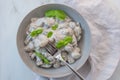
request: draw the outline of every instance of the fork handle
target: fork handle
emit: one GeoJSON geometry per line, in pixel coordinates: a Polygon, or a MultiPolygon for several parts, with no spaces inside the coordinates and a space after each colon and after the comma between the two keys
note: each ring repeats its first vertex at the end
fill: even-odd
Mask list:
{"type": "Polygon", "coordinates": [[[71,69],[74,74],[76,74],[76,76],[78,76],[81,80],[85,80],[83,76],[73,69],[67,62],[63,61],[69,69],[71,69]]]}

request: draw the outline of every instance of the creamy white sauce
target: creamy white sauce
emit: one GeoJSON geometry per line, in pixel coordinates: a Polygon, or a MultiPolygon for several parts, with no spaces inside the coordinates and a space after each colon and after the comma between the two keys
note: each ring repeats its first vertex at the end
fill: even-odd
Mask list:
{"type": "Polygon", "coordinates": [[[30,33],[38,28],[43,28],[43,32],[40,34],[34,37],[26,38],[25,40],[26,44],[25,49],[27,51],[31,51],[27,53],[31,53],[29,55],[29,57],[30,55],[33,60],[35,56],[36,58],[36,65],[42,67],[46,68],[50,68],[53,65],[54,68],[57,68],[64,64],[62,63],[58,60],[57,60],[53,57],[46,51],[44,47],[49,43],[47,42],[53,42],[54,44],[59,41],[63,39],[67,36],[72,36],[73,41],[71,41],[73,42],[66,45],[66,46],[59,50],[59,49],[57,50],[61,52],[62,51],[66,52],[65,54],[61,54],[66,57],[66,62],[67,60],[69,64],[74,63],[76,59],[80,58],[81,54],[80,52],[80,48],[78,46],[77,42],[80,40],[82,31],[81,32],[81,28],[79,24],[73,21],[68,17],[63,21],[60,21],[57,19],[45,17],[41,17],[43,18],[32,18],[31,21],[30,25],[28,27],[30,28],[25,32],[27,32],[26,36],[30,35],[30,33]],[[43,63],[41,59],[37,59],[39,58],[33,53],[32,52],[31,54],[32,50],[36,50],[43,54],[50,62],[49,66],[47,63],[47,65],[43,63]],[[52,31],[53,33],[51,37],[49,39],[47,36],[48,32],[49,32],[52,31]],[[58,26],[56,30],[52,30],[52,26],[56,24],[58,24],[58,26]]]}

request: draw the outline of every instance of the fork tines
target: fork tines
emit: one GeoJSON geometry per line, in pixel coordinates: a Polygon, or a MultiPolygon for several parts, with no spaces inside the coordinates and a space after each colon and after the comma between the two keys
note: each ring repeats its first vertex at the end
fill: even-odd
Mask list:
{"type": "Polygon", "coordinates": [[[49,42],[48,43],[45,48],[51,55],[54,55],[57,51],[56,47],[54,46],[55,45],[49,42]]]}

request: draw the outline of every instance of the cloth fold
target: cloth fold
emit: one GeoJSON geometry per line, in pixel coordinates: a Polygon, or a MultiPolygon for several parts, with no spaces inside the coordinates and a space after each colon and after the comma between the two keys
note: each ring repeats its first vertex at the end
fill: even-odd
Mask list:
{"type": "MultiPolygon", "coordinates": [[[[72,7],[78,11],[85,19],[88,23],[91,30],[92,36],[92,44],[90,56],[89,61],[90,61],[91,69],[91,70],[87,78],[85,79],[90,80],[107,80],[113,73],[116,67],[120,57],[120,38],[120,19],[118,19],[111,7],[108,4],[105,0],[54,0],[48,1],[48,0],[43,3],[57,2],[56,3],[66,4],[72,7]]],[[[49,80],[80,80],[74,75],[70,75],[70,76],[62,78],[56,79],[52,79],[52,78],[49,80]]],[[[39,80],[41,80],[40,78],[39,80]]]]}

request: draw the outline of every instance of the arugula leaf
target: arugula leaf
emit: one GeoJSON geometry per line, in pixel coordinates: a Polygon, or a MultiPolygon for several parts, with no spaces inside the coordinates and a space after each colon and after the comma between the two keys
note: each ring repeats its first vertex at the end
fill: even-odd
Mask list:
{"type": "Polygon", "coordinates": [[[60,20],[64,20],[65,19],[67,15],[66,14],[63,10],[49,10],[45,12],[45,16],[48,17],[54,17],[59,19],[60,20]]]}
{"type": "Polygon", "coordinates": [[[59,49],[65,46],[64,44],[64,40],[61,40],[57,42],[55,46],[57,46],[55,47],[59,49]]]}
{"type": "Polygon", "coordinates": [[[42,54],[38,52],[35,52],[35,55],[39,57],[45,64],[50,64],[50,61],[42,54]]]}
{"type": "Polygon", "coordinates": [[[31,37],[37,36],[37,35],[36,31],[32,31],[30,34],[31,37]]]}
{"type": "Polygon", "coordinates": [[[64,11],[60,10],[56,10],[55,13],[56,14],[56,18],[61,19],[59,20],[64,20],[66,17],[66,15],[64,11]]]}
{"type": "Polygon", "coordinates": [[[38,34],[41,34],[43,31],[43,29],[40,29],[36,30],[37,35],[38,34]]]}
{"type": "Polygon", "coordinates": [[[67,36],[62,40],[58,41],[55,46],[57,46],[55,47],[59,49],[63,47],[64,47],[69,43],[71,43],[73,39],[72,38],[71,36],[67,36]]]}
{"type": "Polygon", "coordinates": [[[58,26],[58,24],[56,24],[52,26],[52,30],[56,30],[58,26]]]}
{"type": "Polygon", "coordinates": [[[49,10],[45,12],[45,16],[48,17],[55,17],[56,16],[55,11],[56,10],[49,10]]]}
{"type": "Polygon", "coordinates": [[[53,32],[51,30],[49,33],[48,31],[47,37],[50,38],[53,34],[53,32]]]}
{"type": "Polygon", "coordinates": [[[30,36],[34,37],[37,36],[43,32],[43,29],[42,28],[40,29],[35,30],[30,33],[30,36]]]}
{"type": "Polygon", "coordinates": [[[72,37],[70,36],[66,36],[64,39],[64,45],[68,45],[67,44],[72,42],[72,37]]]}

